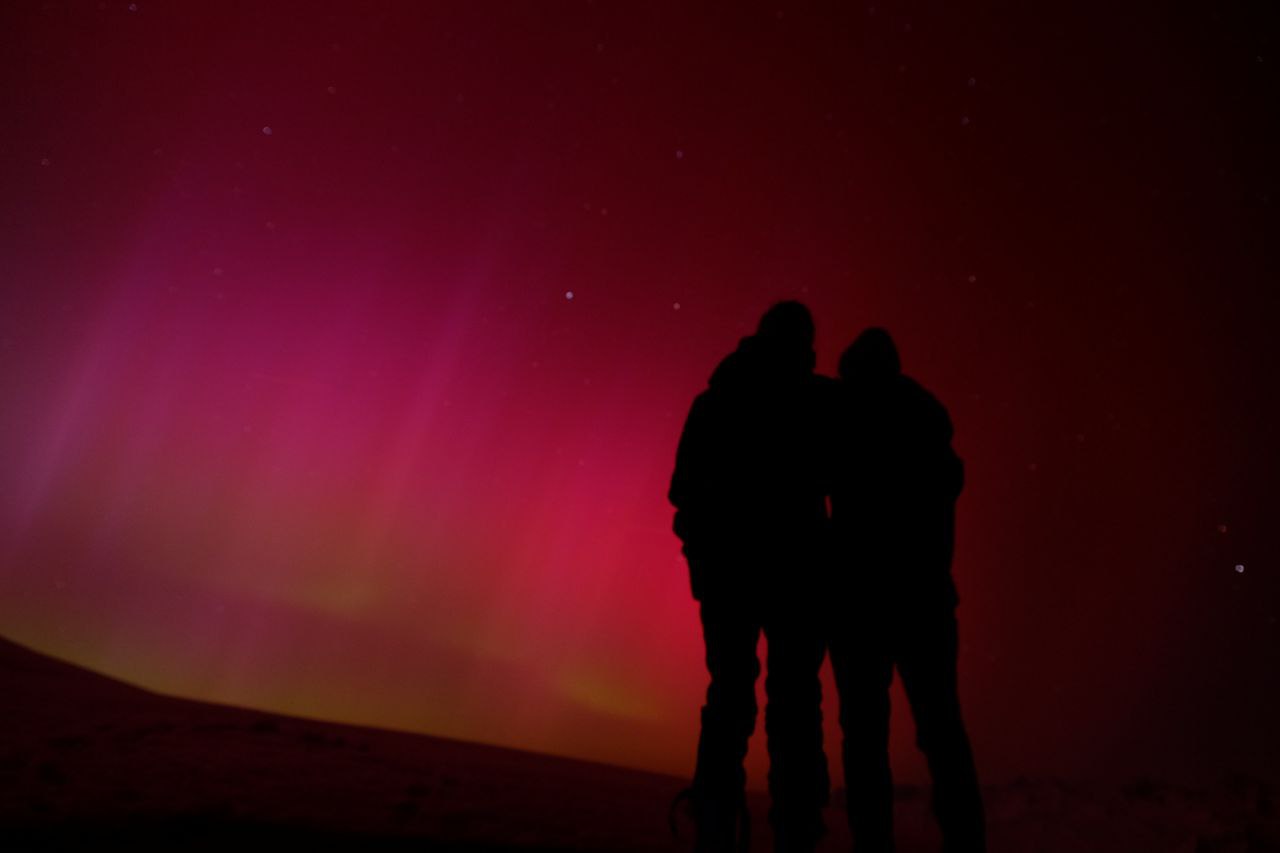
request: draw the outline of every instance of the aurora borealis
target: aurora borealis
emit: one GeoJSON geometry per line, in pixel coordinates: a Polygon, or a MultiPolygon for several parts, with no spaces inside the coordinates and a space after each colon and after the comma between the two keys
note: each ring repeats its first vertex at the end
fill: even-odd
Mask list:
{"type": "MultiPolygon", "coordinates": [[[[581,3],[64,3],[11,3],[0,16],[0,107],[0,634],[140,684],[195,697],[689,774],[704,679],[696,615],[664,496],[683,415],[718,360],[776,299],[803,299],[817,316],[820,371],[863,326],[887,325],[902,346],[905,367],[949,405],[970,482],[958,508],[962,691],[978,758],[994,779],[1024,770],[1216,772],[1273,758],[1279,599],[1271,532],[1276,471],[1274,372],[1275,64],[1273,33],[1247,12],[1036,10],[887,5],[842,8],[581,3]]],[[[895,760],[914,766],[906,715],[895,717],[895,760]]]]}

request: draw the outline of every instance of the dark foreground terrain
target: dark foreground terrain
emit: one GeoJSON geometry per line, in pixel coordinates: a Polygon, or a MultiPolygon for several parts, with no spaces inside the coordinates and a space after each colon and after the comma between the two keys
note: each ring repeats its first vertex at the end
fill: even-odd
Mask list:
{"type": "MultiPolygon", "coordinates": [[[[684,850],[690,847],[690,826],[682,816],[679,838],[672,838],[667,822],[668,804],[685,781],[667,776],[424,736],[318,722],[161,696],[0,641],[0,850],[95,849],[107,844],[125,849],[216,850],[298,847],[325,850],[684,850]]],[[[1201,790],[1144,781],[1111,787],[1036,780],[986,788],[993,851],[1000,853],[1089,851],[1197,853],[1280,851],[1276,790],[1258,780],[1235,778],[1201,790]]],[[[898,819],[903,853],[936,849],[924,790],[901,789],[898,819]]],[[[849,849],[840,809],[832,807],[827,851],[849,849]]],[[[762,798],[754,800],[755,850],[769,849],[762,798]]]]}

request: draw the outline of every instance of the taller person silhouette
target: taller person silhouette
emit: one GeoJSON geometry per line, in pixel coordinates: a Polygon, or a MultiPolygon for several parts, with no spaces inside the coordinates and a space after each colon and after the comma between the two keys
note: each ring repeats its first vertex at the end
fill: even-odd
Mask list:
{"type": "Polygon", "coordinates": [[[820,624],[813,613],[827,521],[823,477],[830,461],[823,458],[818,433],[830,426],[825,405],[833,398],[832,381],[814,375],[814,324],[808,309],[796,301],[774,305],[761,319],[757,331],[721,362],[691,407],[680,441],[668,498],[676,509],[674,528],[687,559],[693,596],[699,603],[710,683],[702,711],[695,773],[691,793],[698,851],[732,851],[743,841],[745,809],[745,758],[756,717],[755,682],[761,670],[756,650],[762,631],[768,644],[765,724],[769,756],[770,817],[777,851],[811,851],[824,831],[821,812],[828,799],[829,780],[822,742],[820,668],[825,650],[820,624]]]}
{"type": "Polygon", "coordinates": [[[857,853],[889,853],[894,850],[892,821],[893,793],[888,751],[889,690],[895,666],[901,677],[933,783],[933,810],[942,833],[944,853],[981,853],[986,849],[983,809],[971,750],[961,715],[957,687],[957,596],[950,569],[954,544],[955,502],[963,486],[963,464],[951,449],[952,425],[946,409],[918,383],[902,374],[896,345],[886,331],[874,327],[861,334],[841,357],[836,476],[831,493],[834,566],[830,647],[839,696],[849,820],[857,853]]]}

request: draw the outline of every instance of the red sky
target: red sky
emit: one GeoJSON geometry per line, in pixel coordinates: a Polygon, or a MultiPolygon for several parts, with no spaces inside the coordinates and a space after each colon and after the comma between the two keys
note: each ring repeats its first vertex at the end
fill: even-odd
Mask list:
{"type": "MultiPolygon", "coordinates": [[[[823,11],[785,4],[714,11],[653,4],[194,4],[10,3],[0,19],[0,186],[0,633],[148,686],[202,698],[421,731],[689,774],[704,679],[696,615],[664,496],[683,415],[718,360],[776,299],[802,298],[817,316],[822,371],[863,326],[886,325],[899,340],[906,368],[949,405],[968,470],[955,571],[961,594],[962,692],[981,768],[990,780],[1022,774],[1220,773],[1275,765],[1279,591],[1269,529],[1276,510],[1275,392],[1276,35],[1260,13],[1048,10],[1032,13],[888,4],[823,11]]],[[[906,716],[896,718],[895,757],[907,777],[920,775],[906,716]]]]}

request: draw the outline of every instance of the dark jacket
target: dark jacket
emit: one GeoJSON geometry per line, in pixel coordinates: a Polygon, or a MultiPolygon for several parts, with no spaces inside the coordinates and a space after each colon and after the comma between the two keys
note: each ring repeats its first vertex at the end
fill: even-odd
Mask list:
{"type": "Polygon", "coordinates": [[[964,464],[951,447],[953,428],[948,412],[935,397],[909,376],[897,374],[871,382],[841,382],[837,470],[831,494],[832,520],[837,561],[855,593],[873,593],[895,606],[908,602],[933,602],[954,606],[956,597],[949,570],[954,542],[954,504],[964,485],[964,464]]]}
{"type": "Polygon", "coordinates": [[[813,352],[782,352],[757,336],[747,337],[713,372],[706,390],[694,400],[681,437],[668,498],[676,509],[673,527],[689,561],[693,594],[698,600],[719,592],[735,592],[783,580],[807,563],[825,529],[828,459],[824,458],[822,432],[830,425],[835,383],[812,373],[813,352]]]}

